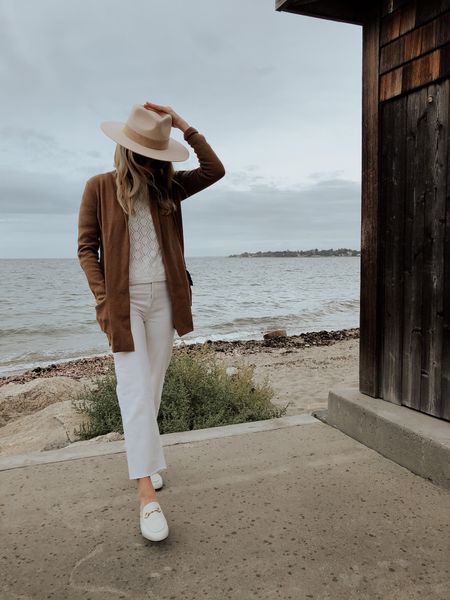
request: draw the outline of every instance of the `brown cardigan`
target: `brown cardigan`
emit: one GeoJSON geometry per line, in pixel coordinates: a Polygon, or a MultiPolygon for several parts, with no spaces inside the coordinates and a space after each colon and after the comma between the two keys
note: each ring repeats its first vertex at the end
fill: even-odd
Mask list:
{"type": "MultiPolygon", "coordinates": [[[[106,333],[112,352],[134,351],[130,320],[129,273],[129,247],[128,216],[117,201],[115,178],[115,170],[91,176],[86,182],[80,205],[78,223],[78,259],[86,275],[89,286],[96,299],[96,318],[102,331],[106,333]]],[[[192,308],[192,291],[184,257],[184,243],[181,201],[213,184],[225,175],[224,166],[202,134],[191,126],[184,132],[184,138],[195,151],[200,165],[197,169],[175,171],[174,178],[182,187],[173,184],[173,197],[178,209],[170,215],[161,215],[157,201],[151,201],[151,212],[164,263],[171,301],[174,327],[180,337],[193,330],[192,308]]]]}

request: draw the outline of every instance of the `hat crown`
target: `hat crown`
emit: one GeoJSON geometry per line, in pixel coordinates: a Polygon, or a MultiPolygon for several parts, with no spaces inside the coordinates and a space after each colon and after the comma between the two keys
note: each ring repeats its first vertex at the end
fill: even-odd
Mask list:
{"type": "Polygon", "coordinates": [[[102,131],[119,145],[141,155],[160,160],[171,161],[179,161],[186,160],[189,156],[189,151],[185,146],[170,136],[173,123],[171,114],[161,110],[148,109],[143,105],[134,103],[126,121],[103,121],[100,125],[102,131]]]}
{"type": "Polygon", "coordinates": [[[126,123],[128,126],[139,134],[149,139],[163,142],[169,139],[172,126],[172,116],[168,113],[160,114],[155,110],[146,108],[141,105],[137,104],[132,107],[126,123]]]}

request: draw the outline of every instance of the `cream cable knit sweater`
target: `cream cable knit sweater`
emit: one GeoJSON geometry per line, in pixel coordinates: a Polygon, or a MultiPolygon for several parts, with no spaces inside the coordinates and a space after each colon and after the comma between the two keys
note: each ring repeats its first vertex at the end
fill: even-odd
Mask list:
{"type": "Polygon", "coordinates": [[[147,283],[155,281],[159,281],[166,280],[166,274],[160,248],[156,234],[152,217],[150,210],[149,199],[145,189],[135,196],[134,201],[135,214],[129,215],[128,223],[130,242],[129,275],[129,284],[147,283]]]}

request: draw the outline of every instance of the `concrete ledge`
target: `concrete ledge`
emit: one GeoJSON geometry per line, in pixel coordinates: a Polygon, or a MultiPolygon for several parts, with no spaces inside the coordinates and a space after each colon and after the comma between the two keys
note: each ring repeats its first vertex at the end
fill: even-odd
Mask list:
{"type": "MultiPolygon", "coordinates": [[[[295,415],[244,423],[165,434],[161,434],[162,446],[191,443],[198,441],[272,430],[288,427],[317,423],[321,422],[310,414],[295,415]]],[[[40,464],[44,464],[125,452],[124,440],[107,442],[95,442],[87,441],[75,442],[61,449],[37,452],[10,456],[0,457],[0,471],[40,464]]]]}
{"type": "Polygon", "coordinates": [[[350,388],[339,385],[329,390],[327,422],[353,438],[413,472],[445,488],[450,490],[450,422],[427,415],[405,406],[401,406],[360,393],[357,388],[350,388]]]}

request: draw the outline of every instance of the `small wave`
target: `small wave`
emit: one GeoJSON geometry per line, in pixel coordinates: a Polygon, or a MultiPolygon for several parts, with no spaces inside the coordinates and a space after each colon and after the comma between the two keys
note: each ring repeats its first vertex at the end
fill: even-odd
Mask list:
{"type": "Polygon", "coordinates": [[[0,377],[6,377],[22,373],[28,370],[34,369],[38,367],[44,368],[52,364],[62,364],[73,361],[89,358],[101,357],[109,355],[111,352],[78,354],[68,352],[64,358],[61,358],[61,352],[56,357],[50,354],[46,355],[30,352],[19,357],[15,356],[12,360],[4,361],[0,367],[0,377]]]}
{"type": "Polygon", "coordinates": [[[0,328],[0,336],[6,338],[6,336],[17,336],[21,335],[30,336],[44,336],[60,334],[73,334],[75,327],[78,332],[86,331],[90,331],[91,327],[91,322],[87,322],[84,324],[70,324],[70,323],[56,327],[49,327],[45,325],[32,327],[24,326],[20,327],[0,328]]]}
{"type": "Polygon", "coordinates": [[[321,307],[317,308],[306,309],[298,313],[290,313],[278,315],[267,315],[251,317],[239,317],[229,321],[218,322],[210,327],[211,331],[227,331],[231,329],[235,330],[244,327],[270,327],[283,325],[285,326],[307,324],[312,320],[316,321],[322,315],[330,316],[331,315],[344,312],[354,312],[359,306],[359,301],[330,301],[321,307]]]}

